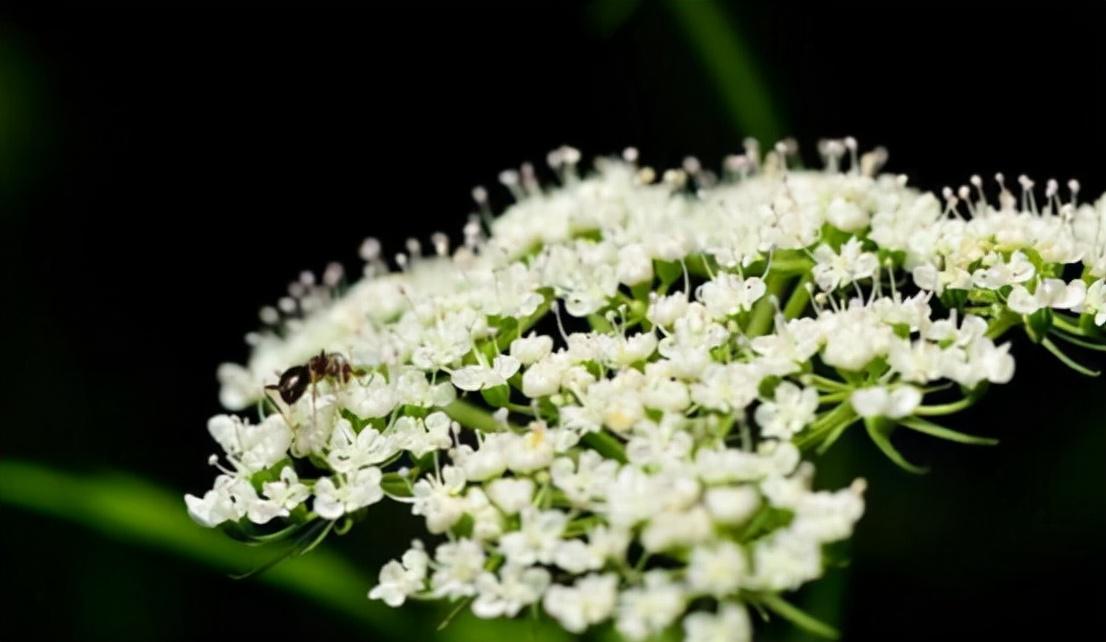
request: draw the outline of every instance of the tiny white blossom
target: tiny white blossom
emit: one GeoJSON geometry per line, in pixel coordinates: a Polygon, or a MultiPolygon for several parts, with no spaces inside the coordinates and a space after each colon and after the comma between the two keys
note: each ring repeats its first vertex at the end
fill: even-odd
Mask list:
{"type": "Polygon", "coordinates": [[[698,593],[721,597],[734,593],[741,585],[747,568],[746,553],[734,542],[723,541],[714,544],[698,546],[693,549],[687,572],[687,581],[690,588],[698,593]]]}
{"type": "Polygon", "coordinates": [[[741,604],[723,603],[717,613],[696,612],[689,615],[683,620],[684,636],[684,642],[750,642],[752,638],[752,626],[746,609],[741,604]]]}
{"type": "Polygon", "coordinates": [[[850,397],[850,403],[860,417],[884,417],[895,419],[910,416],[921,402],[922,394],[918,389],[912,386],[904,385],[891,389],[881,386],[877,386],[855,390],[850,397]]]}
{"type": "Polygon", "coordinates": [[[608,573],[600,575],[596,574],[587,575],[579,579],[571,586],[556,584],[551,585],[546,592],[542,601],[544,609],[568,631],[574,633],[581,633],[590,626],[606,620],[614,610],[618,594],[617,590],[618,580],[616,575],[608,573]]]}
{"type": "Polygon", "coordinates": [[[476,580],[483,574],[486,555],[479,544],[469,539],[461,539],[454,542],[443,543],[436,548],[434,560],[434,571],[431,577],[431,590],[435,596],[453,599],[472,596],[477,593],[476,580]]]}
{"type": "Polygon", "coordinates": [[[864,251],[861,241],[857,237],[853,237],[836,252],[826,244],[819,245],[814,251],[815,265],[812,269],[814,280],[823,291],[829,292],[856,281],[874,276],[879,265],[877,256],[873,253],[864,251]]]}
{"type": "Polygon", "coordinates": [[[488,572],[482,574],[476,581],[477,596],[472,605],[473,614],[480,618],[514,617],[523,608],[538,601],[552,581],[549,572],[543,568],[521,566],[508,563],[496,574],[488,572]]]}
{"type": "Polygon", "coordinates": [[[803,389],[788,381],[783,381],[776,388],[773,401],[766,401],[757,407],[754,417],[761,430],[764,437],[788,440],[812,421],[819,405],[817,391],[811,387],[803,389]]]}
{"type": "Polygon", "coordinates": [[[501,478],[492,481],[488,488],[488,495],[495,504],[507,514],[516,514],[530,505],[534,491],[534,482],[528,478],[501,478]]]}
{"type": "Polygon", "coordinates": [[[384,497],[381,485],[382,473],[378,467],[361,468],[348,476],[337,487],[330,477],[322,477],[316,482],[314,490],[315,495],[314,510],[321,518],[333,520],[343,515],[378,502],[384,497]]]}
{"type": "Polygon", "coordinates": [[[414,546],[405,553],[400,561],[390,561],[380,571],[378,584],[368,593],[369,599],[378,599],[393,607],[401,606],[408,597],[423,590],[427,575],[429,564],[429,559],[420,542],[416,541],[414,546]]]}
{"type": "Polygon", "coordinates": [[[678,617],[683,610],[685,602],[684,591],[663,571],[651,571],[645,575],[644,587],[627,589],[620,595],[619,600],[616,627],[619,632],[630,640],[640,640],[662,631],[678,617]]]}

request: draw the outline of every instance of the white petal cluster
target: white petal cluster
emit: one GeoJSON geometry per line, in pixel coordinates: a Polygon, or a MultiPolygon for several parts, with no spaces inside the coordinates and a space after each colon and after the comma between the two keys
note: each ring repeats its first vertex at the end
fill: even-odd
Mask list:
{"type": "Polygon", "coordinates": [[[370,597],[398,607],[411,597],[468,600],[478,618],[510,617],[537,607],[575,634],[608,620],[627,640],[642,640],[676,626],[690,642],[751,640],[750,603],[761,609],[824,573],[823,546],[849,537],[864,508],[861,479],[842,491],[815,490],[809,457],[858,423],[898,462],[888,431],[896,426],[971,441],[924,419],[973,404],[986,384],[1008,383],[1015,371],[1009,344],[995,341],[1018,326],[1066,360],[1052,338],[1095,343],[1106,317],[1106,198],[1092,205],[1061,201],[1052,183],[1040,208],[1026,180],[1020,204],[1002,183],[997,208],[984,199],[980,181],[940,197],[907,187],[905,178],[877,174],[887,152],[857,153],[854,140],[824,142],[825,171],[788,169],[789,144],[764,155],[751,143],[717,175],[692,162],[662,175],[636,164],[636,152],[597,162],[595,172],[580,176],[576,150],[558,149],[548,157],[562,184],[543,185],[530,164],[499,177],[517,201],[493,219],[482,187],[473,192],[481,211],[464,227],[464,242],[451,252],[445,235],[435,235],[431,256],[413,239],[390,271],[375,240],[362,245],[366,277],[346,287],[336,267],[317,281],[308,273],[289,287],[289,296],[261,314],[268,328],[249,337],[254,348],[248,364],[220,366],[221,402],[233,412],[258,404],[257,423],[236,415],[216,415],[207,428],[223,452],[211,459],[221,472],[203,497],[186,496],[189,513],[201,524],[261,534],[273,519],[295,528],[348,528],[384,498],[409,505],[435,544],[418,543],[384,567],[370,597]]]}

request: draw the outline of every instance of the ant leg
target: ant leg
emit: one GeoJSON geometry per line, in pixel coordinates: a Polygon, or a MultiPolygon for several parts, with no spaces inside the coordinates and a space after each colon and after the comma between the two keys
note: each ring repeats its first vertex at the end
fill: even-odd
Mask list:
{"type": "Polygon", "coordinates": [[[312,380],[311,387],[312,422],[312,431],[314,432],[317,427],[317,415],[316,411],[317,405],[317,383],[312,380]]]}
{"type": "Polygon", "coordinates": [[[285,412],[278,401],[272,397],[272,390],[266,387],[265,394],[265,398],[276,410],[282,417],[290,428],[294,428],[294,427],[289,417],[285,412]]]}

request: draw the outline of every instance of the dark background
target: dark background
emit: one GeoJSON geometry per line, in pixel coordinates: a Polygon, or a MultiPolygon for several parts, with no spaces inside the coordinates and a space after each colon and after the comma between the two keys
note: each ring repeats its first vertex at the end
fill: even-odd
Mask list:
{"type": "MultiPolygon", "coordinates": [[[[0,12],[0,182],[6,333],[0,457],[36,461],[73,471],[125,469],[181,494],[209,487],[207,416],[217,411],[215,365],[248,355],[241,337],[302,268],[318,270],[334,258],[355,269],[359,240],[373,234],[397,251],[406,236],[460,230],[475,183],[493,184],[498,171],[568,142],[591,156],[638,145],[645,161],[665,168],[691,152],[713,167],[743,139],[690,37],[667,3],[438,6],[409,4],[368,12],[239,9],[0,12]]],[[[869,478],[869,509],[854,540],[851,568],[835,573],[845,640],[1104,639],[1098,618],[1106,589],[1106,445],[1102,380],[1084,379],[1018,338],[1018,378],[951,425],[1003,439],[993,450],[904,438],[904,451],[935,469],[920,479],[893,468],[859,433],[851,435],[822,463],[823,479],[869,478]]],[[[1105,49],[1095,15],[1039,9],[964,11],[721,6],[726,25],[742,35],[786,130],[804,144],[809,162],[818,137],[854,134],[864,146],[887,145],[891,170],[930,190],[963,183],[971,173],[1080,179],[1089,198],[1103,191],[1105,49]]],[[[372,639],[373,633],[296,598],[157,551],[126,546],[72,524],[2,505],[0,624],[16,639],[193,639],[212,636],[301,635],[372,639]]],[[[368,527],[332,544],[370,572],[403,547],[396,535],[368,527]]]]}

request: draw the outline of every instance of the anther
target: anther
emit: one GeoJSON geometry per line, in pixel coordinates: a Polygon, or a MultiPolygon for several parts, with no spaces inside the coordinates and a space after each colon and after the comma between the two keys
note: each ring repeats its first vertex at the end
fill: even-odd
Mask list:
{"type": "Polygon", "coordinates": [[[363,241],[359,249],[359,254],[362,259],[368,262],[374,261],[379,258],[381,251],[381,245],[378,239],[370,236],[363,241]]]}
{"type": "Polygon", "coordinates": [[[333,288],[337,286],[341,281],[344,276],[344,267],[339,263],[335,262],[331,262],[325,268],[322,279],[325,286],[333,288]]]}
{"type": "Polygon", "coordinates": [[[276,308],[272,306],[264,306],[259,311],[259,317],[262,322],[267,325],[276,325],[280,319],[280,314],[276,308]]]}
{"type": "Polygon", "coordinates": [[[443,257],[449,254],[449,240],[447,235],[441,232],[436,232],[431,235],[431,239],[436,255],[443,257]]]}

